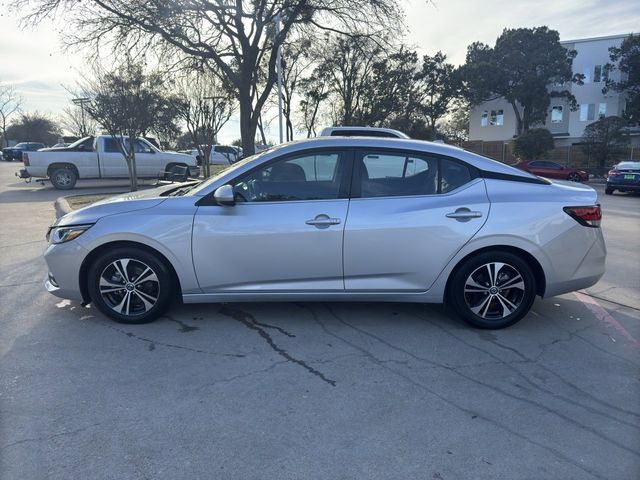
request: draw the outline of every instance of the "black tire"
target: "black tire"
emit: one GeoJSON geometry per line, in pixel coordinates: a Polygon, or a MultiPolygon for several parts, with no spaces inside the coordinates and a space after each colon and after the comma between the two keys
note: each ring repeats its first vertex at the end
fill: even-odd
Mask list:
{"type": "Polygon", "coordinates": [[[60,168],[56,168],[50,172],[49,176],[52,184],[56,189],[63,190],[68,190],[73,189],[77,181],[78,177],[76,172],[71,168],[62,167],[60,168]]]}
{"type": "Polygon", "coordinates": [[[448,301],[453,310],[464,320],[477,328],[490,329],[500,329],[514,324],[523,318],[529,311],[535,299],[536,293],[536,281],[530,266],[520,257],[509,252],[491,251],[469,258],[456,271],[449,286],[448,301]]]}
{"type": "Polygon", "coordinates": [[[164,313],[171,303],[173,287],[172,274],[163,261],[153,254],[141,249],[130,247],[121,247],[100,255],[89,268],[87,279],[89,293],[93,304],[104,314],[119,323],[132,324],[148,323],[156,319],[164,313]]]}
{"type": "Polygon", "coordinates": [[[606,187],[608,188],[605,188],[605,193],[606,195],[610,195],[613,194],[614,190],[615,189],[610,188],[606,187]]]}
{"type": "Polygon", "coordinates": [[[581,178],[579,174],[575,172],[573,172],[568,175],[567,180],[570,181],[577,182],[581,182],[581,178]]]}

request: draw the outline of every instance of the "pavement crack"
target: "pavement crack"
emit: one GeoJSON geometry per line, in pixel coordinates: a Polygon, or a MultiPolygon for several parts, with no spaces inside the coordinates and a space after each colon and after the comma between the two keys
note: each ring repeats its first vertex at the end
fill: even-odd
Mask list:
{"type": "Polygon", "coordinates": [[[377,365],[419,389],[437,398],[446,404],[473,418],[477,418],[490,424],[526,442],[550,453],[559,459],[571,465],[596,478],[604,478],[597,472],[582,464],[581,461],[571,458],[552,446],[548,445],[529,437],[525,434],[513,428],[498,419],[494,419],[474,411],[448,398],[442,394],[432,389],[408,375],[391,367],[363,347],[340,336],[329,329],[320,319],[318,314],[310,307],[303,304],[296,304],[301,308],[307,310],[311,315],[313,319],[320,327],[324,333],[343,342],[362,353],[377,365]]]}
{"type": "Polygon", "coordinates": [[[34,280],[36,281],[31,281],[14,284],[0,285],[0,288],[16,287],[28,285],[37,284],[43,283],[43,280],[34,280]]]}
{"type": "Polygon", "coordinates": [[[185,323],[180,320],[176,319],[169,315],[165,314],[160,318],[164,318],[172,322],[177,323],[180,327],[179,331],[183,333],[187,333],[193,331],[199,330],[200,328],[201,327],[192,326],[185,323]]]}
{"type": "Polygon", "coordinates": [[[251,314],[240,310],[231,308],[225,305],[220,310],[221,314],[237,320],[248,328],[257,332],[274,351],[285,359],[302,367],[310,373],[318,377],[323,381],[335,387],[336,381],[328,378],[322,373],[309,365],[304,361],[294,357],[281,347],[277,345],[273,339],[265,329],[264,324],[260,324],[251,314]]]}
{"type": "Polygon", "coordinates": [[[86,431],[88,428],[93,427],[100,425],[100,423],[96,423],[86,427],[80,428],[75,430],[67,431],[49,435],[33,438],[28,438],[19,440],[8,444],[3,446],[0,450],[3,450],[10,447],[26,443],[35,442],[49,441],[55,438],[73,435],[86,431]]]}
{"type": "Polygon", "coordinates": [[[128,337],[129,337],[148,344],[148,350],[151,351],[155,350],[156,346],[163,346],[169,348],[193,352],[196,353],[214,356],[230,357],[235,358],[244,358],[247,356],[243,354],[220,353],[174,344],[158,341],[143,337],[111,325],[100,322],[96,322],[103,326],[113,330],[128,337]]]}

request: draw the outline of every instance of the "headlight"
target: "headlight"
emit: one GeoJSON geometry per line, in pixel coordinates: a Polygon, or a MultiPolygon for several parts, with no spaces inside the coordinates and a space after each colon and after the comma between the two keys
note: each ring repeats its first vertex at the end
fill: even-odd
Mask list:
{"type": "Polygon", "coordinates": [[[67,242],[73,240],[79,236],[92,226],[91,224],[87,225],[81,225],[58,227],[51,227],[47,234],[47,240],[54,244],[58,244],[67,242]]]}

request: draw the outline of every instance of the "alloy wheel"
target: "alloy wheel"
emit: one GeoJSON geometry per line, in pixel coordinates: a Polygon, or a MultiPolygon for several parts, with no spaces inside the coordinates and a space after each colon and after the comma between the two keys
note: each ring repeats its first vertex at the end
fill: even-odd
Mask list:
{"type": "Polygon", "coordinates": [[[99,292],[106,305],[119,314],[129,316],[141,315],[152,309],[156,304],[160,296],[160,282],[156,273],[151,267],[139,260],[127,258],[122,258],[112,262],[105,267],[100,276],[99,283],[99,292]]]}
{"type": "Polygon", "coordinates": [[[464,287],[464,299],[471,312],[484,319],[491,320],[496,320],[504,318],[512,314],[521,304],[525,296],[525,285],[523,277],[516,268],[506,263],[492,262],[483,265],[474,270],[467,278],[464,287]]]}
{"type": "Polygon", "coordinates": [[[58,172],[55,176],[56,183],[60,185],[65,186],[70,185],[72,181],[71,176],[68,172],[58,172]]]}
{"type": "Polygon", "coordinates": [[[571,173],[568,177],[568,180],[571,181],[576,182],[580,182],[580,175],[574,172],[575,173],[571,173]]]}

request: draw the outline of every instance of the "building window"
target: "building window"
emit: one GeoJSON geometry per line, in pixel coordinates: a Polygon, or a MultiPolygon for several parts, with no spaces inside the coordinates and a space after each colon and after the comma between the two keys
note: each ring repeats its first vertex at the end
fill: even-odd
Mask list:
{"type": "Polygon", "coordinates": [[[493,110],[491,111],[490,124],[493,126],[502,126],[504,123],[504,115],[503,110],[493,110]]]}
{"type": "Polygon", "coordinates": [[[481,127],[485,127],[488,126],[488,111],[484,110],[481,117],[481,127]]]}
{"type": "Polygon", "coordinates": [[[595,114],[595,104],[581,104],[580,107],[580,121],[587,121],[594,120],[595,114]]]}
{"type": "Polygon", "coordinates": [[[552,107],[551,116],[551,123],[561,123],[563,120],[563,107],[561,106],[554,106],[552,107]]]}
{"type": "Polygon", "coordinates": [[[602,65],[596,65],[594,68],[593,83],[597,83],[601,82],[603,78],[602,71],[602,65]]]}
{"type": "Polygon", "coordinates": [[[605,118],[606,114],[606,103],[601,103],[599,104],[598,113],[598,118],[600,119],[605,118]]]}
{"type": "Polygon", "coordinates": [[[591,73],[592,75],[591,67],[589,66],[585,66],[583,69],[583,76],[584,74],[583,82],[586,84],[591,83],[591,73]]]}

